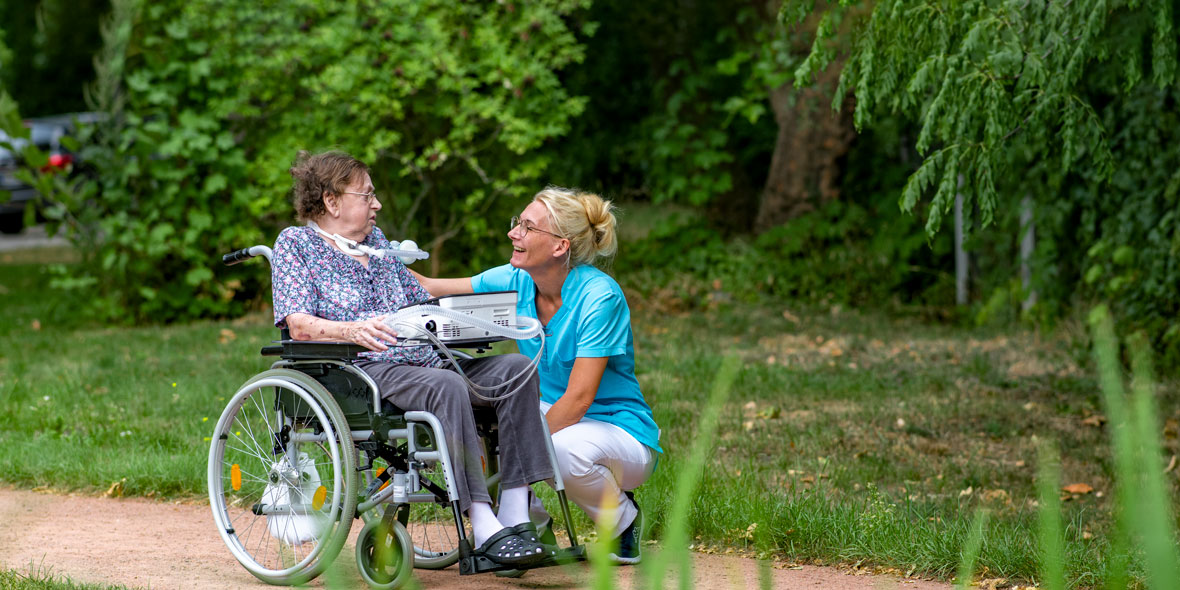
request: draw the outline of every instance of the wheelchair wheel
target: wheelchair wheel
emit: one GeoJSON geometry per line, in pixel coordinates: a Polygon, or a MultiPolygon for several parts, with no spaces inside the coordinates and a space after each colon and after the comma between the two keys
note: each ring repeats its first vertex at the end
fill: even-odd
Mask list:
{"type": "Polygon", "coordinates": [[[270,584],[298,585],[319,575],[338,555],[348,535],[356,509],[356,457],[347,421],[335,400],[318,382],[302,373],[287,368],[265,371],[246,382],[230,400],[215,427],[209,456],[208,479],[211,506],[217,530],[237,560],[254,576],[270,584]]]}
{"type": "Polygon", "coordinates": [[[379,590],[396,590],[404,585],[412,576],[412,543],[409,535],[401,523],[391,516],[373,520],[364,526],[359,533],[356,544],[356,557],[359,572],[364,580],[373,588],[379,590]]]}
{"type": "Polygon", "coordinates": [[[413,543],[413,562],[415,568],[428,569],[443,569],[457,562],[459,542],[456,526],[446,491],[446,486],[441,463],[419,468],[419,474],[429,481],[429,485],[424,482],[421,492],[434,492],[437,502],[415,502],[397,507],[397,519],[406,529],[413,543]]]}

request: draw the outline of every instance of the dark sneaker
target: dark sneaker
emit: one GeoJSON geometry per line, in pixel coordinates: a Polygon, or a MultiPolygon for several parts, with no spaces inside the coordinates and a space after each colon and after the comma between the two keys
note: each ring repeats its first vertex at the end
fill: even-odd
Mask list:
{"type": "Polygon", "coordinates": [[[618,565],[634,565],[641,562],[641,542],[643,526],[643,515],[634,497],[633,492],[624,492],[636,509],[636,517],[629,526],[625,528],[618,538],[618,551],[610,554],[611,559],[618,565]]]}

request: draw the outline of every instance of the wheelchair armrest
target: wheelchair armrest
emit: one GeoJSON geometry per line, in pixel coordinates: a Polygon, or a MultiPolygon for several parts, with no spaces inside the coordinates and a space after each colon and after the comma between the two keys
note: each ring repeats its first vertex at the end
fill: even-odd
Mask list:
{"type": "Polygon", "coordinates": [[[280,340],[269,346],[262,347],[261,354],[265,356],[279,356],[286,359],[306,360],[329,359],[354,360],[358,359],[358,354],[369,351],[369,349],[352,343],[316,341],[280,340]]]}

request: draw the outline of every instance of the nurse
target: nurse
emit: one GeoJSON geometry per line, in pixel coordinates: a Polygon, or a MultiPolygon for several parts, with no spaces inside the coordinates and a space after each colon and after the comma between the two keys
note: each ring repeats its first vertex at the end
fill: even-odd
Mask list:
{"type": "MultiPolygon", "coordinates": [[[[592,263],[613,256],[617,249],[616,222],[611,203],[594,194],[551,186],[538,193],[518,217],[512,218],[508,235],[514,248],[509,263],[469,278],[441,279],[418,278],[433,296],[512,290],[518,293],[517,314],[537,318],[546,329],[545,349],[539,364],[541,404],[552,437],[568,497],[599,525],[612,525],[619,534],[617,551],[611,557],[619,564],[639,564],[643,516],[632,492],[651,476],[659,452],[659,430],[636,381],[630,311],[619,284],[592,263]],[[603,522],[606,505],[614,505],[613,522],[603,522]]],[[[552,532],[544,529],[551,520],[534,497],[529,511],[533,522],[542,525],[541,540],[553,543],[552,532]]],[[[538,339],[518,342],[521,354],[535,356],[540,345],[538,339]]]]}

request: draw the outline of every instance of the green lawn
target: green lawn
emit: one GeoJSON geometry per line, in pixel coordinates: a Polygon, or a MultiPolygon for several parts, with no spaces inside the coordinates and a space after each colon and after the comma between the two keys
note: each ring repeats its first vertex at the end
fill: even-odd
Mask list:
{"type": "MultiPolygon", "coordinates": [[[[697,434],[698,421],[724,354],[737,354],[744,363],[726,406],[687,523],[697,548],[745,550],[781,561],[858,564],[948,578],[954,576],[966,534],[978,507],[989,512],[979,567],[982,577],[1037,581],[1035,451],[1042,440],[1056,441],[1062,453],[1063,484],[1085,483],[1093,492],[1065,494],[1067,575],[1080,586],[1098,585],[1105,574],[1112,470],[1098,387],[1080,329],[1037,334],[1020,331],[974,330],[846,309],[719,304],[703,311],[683,312],[673,299],[654,296],[632,299],[640,381],[662,429],[665,457],[638,496],[656,536],[662,536],[678,473],[697,434]]],[[[44,256],[0,255],[0,305],[5,310],[0,361],[0,481],[24,487],[170,498],[203,496],[207,437],[226,399],[245,379],[270,365],[257,351],[276,334],[265,311],[239,320],[164,326],[109,327],[89,325],[71,316],[69,299],[49,289],[44,256]]],[[[1180,407],[1175,382],[1165,382],[1159,390],[1165,453],[1179,454],[1180,407]]],[[[1174,488],[1178,468],[1167,473],[1174,488]]]]}
{"type": "Polygon", "coordinates": [[[0,568],[0,588],[7,590],[125,590],[125,586],[109,586],[97,584],[90,584],[75,582],[67,577],[61,577],[39,572],[25,572],[0,568]]]}

